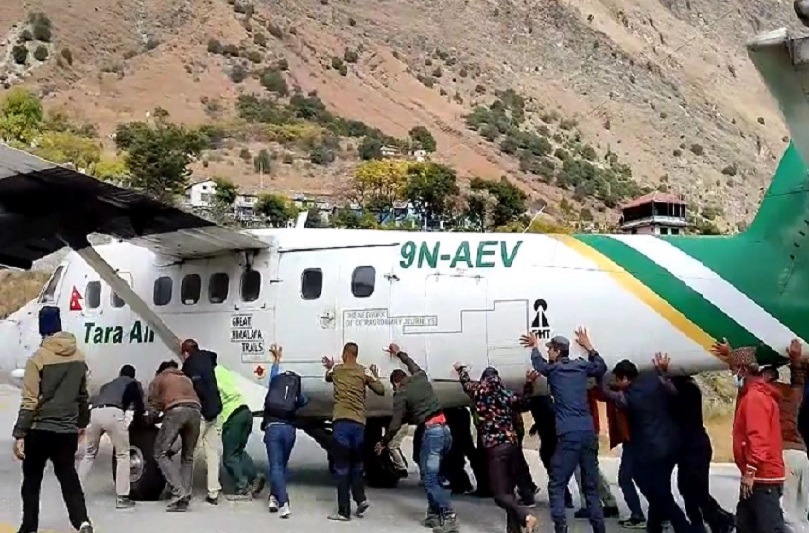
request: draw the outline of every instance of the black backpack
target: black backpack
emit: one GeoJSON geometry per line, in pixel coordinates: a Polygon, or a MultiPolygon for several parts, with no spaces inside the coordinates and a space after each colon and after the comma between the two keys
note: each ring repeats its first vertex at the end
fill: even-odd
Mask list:
{"type": "Polygon", "coordinates": [[[279,373],[271,382],[268,391],[265,397],[264,410],[267,415],[284,419],[291,418],[297,410],[297,400],[300,394],[301,388],[301,379],[298,374],[291,372],[279,373]]]}

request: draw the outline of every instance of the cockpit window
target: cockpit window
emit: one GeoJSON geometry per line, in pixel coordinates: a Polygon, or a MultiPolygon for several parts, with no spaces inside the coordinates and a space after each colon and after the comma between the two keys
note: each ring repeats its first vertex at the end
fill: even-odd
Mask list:
{"type": "Polygon", "coordinates": [[[56,269],[48,282],[39,299],[39,303],[53,303],[56,299],[56,291],[64,271],[64,266],[60,265],[56,269]]]}

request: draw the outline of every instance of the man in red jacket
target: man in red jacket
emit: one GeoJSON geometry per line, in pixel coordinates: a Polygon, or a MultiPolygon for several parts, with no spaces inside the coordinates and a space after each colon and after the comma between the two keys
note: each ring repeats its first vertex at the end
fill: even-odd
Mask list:
{"type": "Polygon", "coordinates": [[[782,454],[783,446],[779,407],[780,391],[766,379],[762,379],[754,358],[748,351],[736,354],[739,359],[732,365],[736,371],[737,381],[743,388],[738,397],[733,429],[733,440],[734,460],[741,473],[740,497],[736,512],[738,533],[787,533],[780,502],[785,478],[785,470],[782,454]]]}

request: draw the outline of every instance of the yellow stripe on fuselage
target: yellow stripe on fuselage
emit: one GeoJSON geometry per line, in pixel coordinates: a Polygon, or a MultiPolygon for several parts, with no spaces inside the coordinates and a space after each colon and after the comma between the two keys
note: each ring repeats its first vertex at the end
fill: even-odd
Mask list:
{"type": "Polygon", "coordinates": [[[586,258],[592,261],[603,271],[611,276],[619,285],[645,303],[677,329],[708,352],[716,341],[707,333],[619,265],[600,252],[570,235],[548,235],[564,244],[586,258]]]}

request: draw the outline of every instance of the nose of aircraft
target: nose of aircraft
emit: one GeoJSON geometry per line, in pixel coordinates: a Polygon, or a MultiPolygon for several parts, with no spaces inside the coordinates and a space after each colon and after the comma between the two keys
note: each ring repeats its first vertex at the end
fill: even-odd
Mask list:
{"type": "Polygon", "coordinates": [[[36,319],[36,313],[39,305],[33,300],[5,319],[0,321],[0,383],[20,386],[27,358],[33,353],[40,339],[36,319]]]}
{"type": "Polygon", "coordinates": [[[20,349],[18,322],[11,319],[0,320],[0,383],[7,384],[16,384],[14,374],[17,367],[16,363],[20,349]]]}

